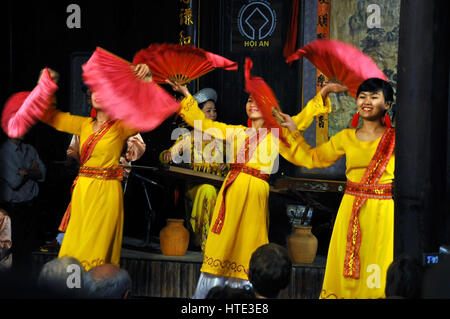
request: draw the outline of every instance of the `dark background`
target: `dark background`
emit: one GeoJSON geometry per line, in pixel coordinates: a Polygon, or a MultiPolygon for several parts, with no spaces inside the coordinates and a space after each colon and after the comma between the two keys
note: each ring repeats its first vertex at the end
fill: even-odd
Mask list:
{"type": "MultiPolygon", "coordinates": [[[[177,43],[179,39],[179,12],[181,4],[179,0],[160,1],[50,1],[28,2],[6,1],[0,14],[2,47],[7,54],[1,62],[2,80],[0,87],[0,102],[2,106],[11,95],[20,91],[31,91],[35,85],[40,70],[46,66],[60,72],[59,88],[57,92],[58,108],[75,114],[88,115],[83,93],[79,90],[81,66],[98,45],[130,61],[137,51],[153,43],[177,43]],[[70,3],[79,4],[81,11],[81,28],[67,28],[66,21],[71,12],[65,12],[70,3]]],[[[301,110],[301,62],[292,67],[287,66],[282,55],[290,16],[291,1],[272,1],[277,17],[277,26],[270,39],[271,46],[267,50],[239,48],[228,35],[237,33],[233,13],[247,1],[200,1],[200,6],[194,8],[199,26],[194,35],[194,44],[204,49],[224,56],[239,63],[238,72],[217,70],[206,75],[191,85],[192,90],[205,87],[214,87],[218,93],[218,120],[230,124],[246,124],[245,102],[248,97],[244,90],[244,80],[243,69],[245,57],[250,57],[254,63],[252,74],[263,77],[276,94],[284,112],[295,114],[301,110]]],[[[36,213],[40,216],[39,235],[39,245],[54,238],[61,218],[70,199],[70,187],[77,170],[61,163],[66,159],[66,149],[70,141],[70,135],[57,131],[39,122],[27,133],[26,140],[36,148],[47,167],[46,181],[40,184],[39,205],[36,213]]],[[[156,238],[167,217],[186,215],[185,206],[174,206],[172,187],[182,185],[181,181],[170,180],[144,170],[137,173],[165,186],[165,191],[146,183],[154,211],[151,235],[156,238]]],[[[125,211],[125,224],[124,235],[144,239],[146,230],[147,203],[141,180],[131,177],[128,183],[124,199],[125,211]]],[[[175,116],[168,119],[152,132],[141,133],[148,147],[144,155],[136,164],[146,166],[157,166],[159,153],[172,145],[169,133],[181,122],[175,116]]],[[[271,216],[270,239],[284,245],[291,229],[285,209],[286,204],[303,204],[296,198],[287,198],[273,195],[270,200],[271,216]]],[[[316,229],[319,240],[319,252],[326,252],[334,216],[327,213],[316,212],[317,224],[325,224],[316,229]]],[[[281,159],[279,170],[272,180],[283,174],[289,174],[295,167],[281,159]]],[[[340,196],[323,194],[329,197],[327,201],[336,212],[340,196]]],[[[302,42],[302,32],[298,32],[298,42],[302,42]]],[[[7,138],[2,131],[0,141],[7,138]]]]}
{"type": "MultiPolygon", "coordinates": [[[[2,80],[0,102],[2,107],[9,96],[18,91],[30,91],[35,86],[40,69],[49,66],[60,73],[59,89],[57,93],[58,108],[77,114],[82,113],[83,92],[77,90],[72,96],[71,90],[80,86],[79,74],[81,65],[77,58],[91,54],[98,45],[130,61],[136,52],[152,43],[170,42],[175,44],[178,40],[178,0],[168,1],[130,1],[125,2],[95,1],[50,1],[28,2],[5,1],[1,13],[2,28],[1,41],[7,57],[2,60],[2,80]],[[69,29],[65,23],[71,13],[66,12],[67,6],[72,3],[79,4],[81,11],[81,28],[69,29]]],[[[57,228],[70,198],[70,186],[76,174],[72,168],[60,163],[66,159],[65,152],[72,136],[53,129],[39,122],[27,133],[26,140],[36,148],[47,167],[46,181],[40,184],[39,206],[36,213],[40,215],[40,242],[53,239],[57,232],[57,228]]],[[[127,207],[126,227],[139,223],[145,214],[142,207],[145,203],[144,192],[130,181],[129,194],[135,189],[136,196],[125,201],[136,203],[127,207]]],[[[152,138],[153,132],[142,134],[148,148],[141,160],[148,166],[156,147],[160,148],[170,144],[170,137],[165,141],[163,135],[160,140],[152,138]]],[[[141,234],[144,230],[136,229],[137,235],[141,234]]],[[[1,140],[6,138],[2,131],[1,140]]],[[[158,205],[154,208],[159,210],[158,205]]]]}
{"type": "MultiPolygon", "coordinates": [[[[397,98],[396,196],[395,255],[407,252],[419,257],[425,252],[437,252],[439,245],[449,243],[450,214],[449,209],[449,108],[449,55],[446,49],[449,26],[449,5],[447,1],[425,2],[418,0],[402,1],[399,52],[399,84],[397,98]]],[[[4,56],[0,61],[1,78],[0,93],[0,105],[4,105],[8,97],[19,91],[29,91],[35,86],[39,72],[43,67],[48,66],[58,71],[61,77],[57,94],[58,107],[64,111],[83,112],[81,92],[70,91],[81,84],[73,73],[82,62],[77,57],[87,57],[98,45],[130,61],[136,52],[152,43],[177,43],[179,38],[179,0],[152,1],[52,1],[24,2],[7,0],[3,2],[0,14],[0,40],[4,56]],[[81,29],[69,29],[66,25],[67,7],[72,2],[81,7],[81,29]]],[[[304,99],[312,97],[313,78],[309,76],[315,70],[304,72],[302,60],[288,68],[282,56],[290,14],[290,1],[272,0],[277,14],[277,28],[269,50],[249,49],[237,49],[234,12],[247,1],[235,0],[203,1],[198,8],[199,26],[195,38],[197,46],[224,56],[239,63],[239,71],[235,72],[219,70],[209,73],[193,84],[195,88],[212,87],[218,91],[218,120],[231,124],[246,124],[244,105],[247,96],[244,91],[243,63],[246,56],[251,57],[254,63],[252,74],[263,77],[273,89],[284,112],[297,114],[304,99]]],[[[70,187],[76,172],[62,164],[71,137],[39,123],[30,130],[26,140],[35,146],[48,169],[46,181],[42,183],[37,210],[41,221],[39,226],[42,241],[54,238],[61,218],[70,199],[70,187]]],[[[143,238],[145,231],[146,200],[140,181],[130,179],[125,196],[125,234],[143,238]]],[[[158,166],[158,154],[171,145],[170,132],[179,122],[173,116],[152,132],[142,134],[148,149],[137,165],[158,166]]],[[[285,204],[303,204],[296,198],[270,196],[270,240],[284,244],[291,229],[285,211],[285,204]]],[[[151,235],[157,236],[167,217],[185,213],[182,207],[174,207],[172,192],[148,186],[151,201],[156,213],[151,235]]],[[[315,38],[316,1],[300,1],[298,47],[315,38]]],[[[313,231],[319,238],[319,254],[325,254],[334,218],[333,213],[316,210],[313,231]]],[[[333,211],[337,211],[340,196],[334,193],[308,194],[333,211]]],[[[279,171],[271,180],[278,178],[282,174],[295,176],[295,168],[281,159],[279,171]]],[[[171,182],[142,170],[142,174],[165,185],[171,182]]],[[[0,142],[7,138],[1,131],[0,142]]]]}

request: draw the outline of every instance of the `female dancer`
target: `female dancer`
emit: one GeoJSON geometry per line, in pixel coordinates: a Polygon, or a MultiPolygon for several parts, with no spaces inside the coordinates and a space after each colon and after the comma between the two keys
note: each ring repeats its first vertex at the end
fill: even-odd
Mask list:
{"type": "MultiPolygon", "coordinates": [[[[236,287],[242,287],[250,284],[248,280],[248,270],[251,254],[259,247],[268,243],[268,209],[269,187],[267,180],[273,168],[279,152],[286,152],[285,148],[271,132],[264,128],[265,122],[261,112],[251,96],[247,99],[246,108],[247,114],[251,122],[251,129],[241,125],[229,125],[207,119],[202,111],[198,108],[197,103],[185,87],[167,80],[174,90],[181,93],[185,96],[181,103],[180,114],[189,125],[194,126],[200,124],[199,129],[217,138],[227,141],[227,157],[230,161],[230,148],[233,153],[231,168],[222,186],[218,195],[206,244],[200,278],[193,298],[204,298],[211,287],[228,285],[236,287]]],[[[295,119],[301,129],[305,129],[310,123],[315,115],[321,114],[329,111],[331,104],[327,97],[330,87],[323,89],[295,119]],[[323,100],[327,101],[324,106],[323,100]]]]}
{"type": "MultiPolygon", "coordinates": [[[[96,118],[76,116],[53,109],[49,110],[43,119],[44,122],[60,131],[80,136],[80,166],[79,173],[72,187],[72,194],[70,206],[70,217],[63,242],[58,257],[69,256],[78,259],[86,270],[98,265],[109,263],[119,266],[122,239],[123,223],[123,198],[121,181],[123,177],[123,167],[119,165],[119,159],[124,146],[129,137],[135,135],[136,131],[125,126],[119,121],[111,121],[97,100],[95,92],[92,92],[92,103],[97,113],[96,118]]],[[[136,75],[143,80],[150,71],[146,65],[135,66],[136,75]]],[[[56,72],[49,70],[52,78],[56,77],[56,72]]]]}
{"type": "Polygon", "coordinates": [[[290,139],[291,145],[289,160],[296,165],[312,168],[319,168],[329,166],[346,154],[346,167],[347,187],[336,218],[329,247],[325,275],[320,298],[384,298],[386,272],[393,259],[393,243],[394,203],[392,197],[392,185],[394,178],[395,158],[394,160],[395,131],[390,126],[390,120],[387,111],[393,101],[393,89],[387,81],[371,77],[360,85],[357,92],[357,112],[355,119],[359,117],[363,120],[362,128],[354,129],[345,129],[331,137],[329,141],[314,148],[308,145],[292,119],[287,114],[282,114],[285,120],[285,125],[291,133],[290,139]]]}
{"type": "MultiPolygon", "coordinates": [[[[164,150],[160,155],[160,161],[166,164],[173,161],[177,156],[184,156],[183,152],[190,151],[190,166],[193,170],[205,172],[222,176],[226,175],[229,169],[224,156],[224,141],[207,137],[203,140],[200,147],[194,143],[194,130],[192,130],[180,136],[169,150],[164,150]]],[[[206,183],[202,184],[194,183],[188,187],[187,193],[192,202],[192,209],[190,221],[194,235],[195,242],[204,251],[212,216],[213,210],[216,202],[218,190],[214,186],[206,183]]],[[[216,107],[217,97],[217,93],[212,88],[205,88],[196,93],[193,97],[197,102],[200,108],[208,119],[215,121],[217,117],[216,107]]]]}

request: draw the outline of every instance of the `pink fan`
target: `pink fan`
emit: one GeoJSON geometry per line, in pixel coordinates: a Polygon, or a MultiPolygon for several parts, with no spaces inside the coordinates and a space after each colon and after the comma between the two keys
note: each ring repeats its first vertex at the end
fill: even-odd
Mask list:
{"type": "Polygon", "coordinates": [[[102,108],[113,120],[121,120],[128,126],[142,132],[149,131],[155,128],[176,111],[179,107],[179,103],[168,93],[153,81],[145,81],[137,78],[134,72],[133,65],[129,62],[101,48],[97,47],[95,51],[87,63],[82,66],[84,82],[95,92],[100,102],[102,108]]]}
{"type": "Polygon", "coordinates": [[[43,73],[36,87],[31,92],[27,91],[17,93],[11,96],[6,103],[2,113],[1,126],[7,135],[12,138],[17,138],[25,135],[30,128],[39,120],[41,120],[47,110],[50,108],[54,93],[58,88],[51,78],[48,69],[44,69],[43,73]]]}
{"type": "Polygon", "coordinates": [[[315,40],[299,49],[293,54],[287,58],[286,62],[289,63],[299,59],[305,57],[325,75],[329,78],[335,78],[346,85],[349,89],[350,96],[356,97],[357,89],[362,82],[369,78],[379,78],[387,81],[387,77],[378,67],[371,58],[352,45],[336,40],[315,40]]]}
{"type": "Polygon", "coordinates": [[[164,44],[152,44],[147,48],[139,51],[135,56],[133,60],[134,64],[144,63],[148,65],[152,72],[153,81],[164,85],[166,78],[181,85],[186,84],[195,79],[217,68],[222,68],[226,70],[238,70],[238,64],[223,57],[190,45],[168,44],[164,44]]]}

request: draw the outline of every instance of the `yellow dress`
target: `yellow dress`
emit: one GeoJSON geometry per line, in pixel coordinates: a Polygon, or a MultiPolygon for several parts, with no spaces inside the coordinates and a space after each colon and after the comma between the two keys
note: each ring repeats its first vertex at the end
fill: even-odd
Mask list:
{"type": "MultiPolygon", "coordinates": [[[[225,198],[226,211],[222,229],[220,233],[214,233],[210,227],[206,245],[201,271],[215,276],[236,278],[248,281],[248,271],[249,263],[252,253],[260,246],[268,243],[268,212],[269,184],[264,180],[246,173],[240,173],[228,189],[225,198]]],[[[228,162],[235,162],[237,154],[244,144],[249,132],[247,127],[240,125],[229,125],[207,119],[199,108],[195,100],[190,95],[181,102],[180,114],[188,124],[214,137],[227,141],[226,155],[228,162]]],[[[246,165],[263,173],[270,174],[277,169],[275,165],[279,154],[278,139],[268,130],[267,134],[259,142],[246,165]]],[[[218,217],[223,196],[224,185],[231,174],[228,174],[219,192],[212,218],[212,224],[218,217]]],[[[309,109],[313,115],[324,112],[323,108],[309,109]]],[[[295,119],[300,124],[305,122],[305,116],[301,114],[295,119]]],[[[306,120],[309,125],[312,120],[306,120]]]]}
{"type": "MultiPolygon", "coordinates": [[[[123,224],[123,191],[120,179],[106,179],[79,175],[76,185],[73,190],[71,201],[71,211],[70,218],[65,235],[58,257],[70,256],[78,259],[86,270],[98,265],[109,263],[119,266],[122,240],[123,224]]],[[[118,167],[120,156],[126,140],[137,132],[126,128],[117,120],[96,145],[90,157],[84,166],[103,169],[118,167]]],[[[94,133],[92,118],[72,115],[58,111],[54,111],[45,122],[59,131],[80,136],[80,145],[83,145],[87,138],[94,133]]]]}
{"type": "MultiPolygon", "coordinates": [[[[386,272],[393,259],[394,213],[394,203],[392,199],[379,199],[369,198],[362,207],[359,214],[359,218],[361,234],[361,244],[359,253],[360,261],[360,278],[356,279],[344,277],[344,262],[346,254],[347,235],[354,199],[354,195],[344,194],[336,218],[329,246],[324,280],[320,298],[344,298],[352,299],[385,298],[385,292],[386,272]]],[[[291,147],[286,158],[294,164],[308,168],[321,168],[329,166],[345,155],[346,159],[346,176],[349,181],[359,183],[376,151],[381,138],[366,142],[358,140],[355,129],[344,129],[324,143],[315,148],[310,147],[298,131],[288,137],[291,147]]],[[[393,153],[378,184],[389,184],[393,182],[394,176],[395,159],[393,153]]]]}
{"type": "Polygon", "coordinates": [[[193,230],[196,243],[200,245],[201,250],[204,251],[205,249],[213,212],[217,198],[218,191],[213,185],[207,184],[201,184],[189,188],[188,195],[192,202],[192,210],[190,218],[190,222],[193,230]]]}

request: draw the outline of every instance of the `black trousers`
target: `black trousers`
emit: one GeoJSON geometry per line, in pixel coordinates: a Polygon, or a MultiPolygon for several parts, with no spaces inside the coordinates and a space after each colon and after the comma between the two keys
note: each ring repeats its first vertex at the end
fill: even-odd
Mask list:
{"type": "Polygon", "coordinates": [[[32,268],[32,251],[36,245],[36,233],[38,213],[36,209],[36,200],[26,201],[28,202],[16,203],[1,203],[0,207],[4,208],[10,217],[11,221],[11,229],[12,245],[11,249],[13,258],[12,270],[28,273],[32,268]]]}

